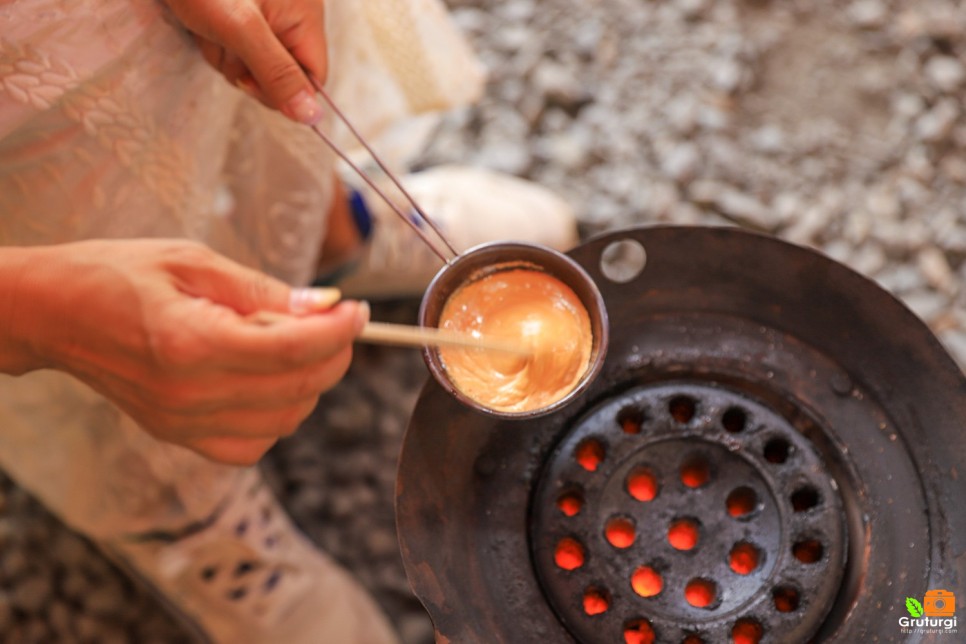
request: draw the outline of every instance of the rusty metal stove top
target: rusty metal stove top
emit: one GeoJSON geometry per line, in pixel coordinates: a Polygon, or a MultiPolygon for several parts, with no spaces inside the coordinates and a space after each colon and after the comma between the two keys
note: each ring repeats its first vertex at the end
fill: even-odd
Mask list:
{"type": "Polygon", "coordinates": [[[411,583],[432,616],[441,642],[584,642],[588,643],[707,642],[901,641],[895,618],[902,600],[966,575],[966,517],[956,496],[966,492],[954,476],[966,450],[966,380],[926,327],[896,300],[862,277],[814,252],[734,229],[663,227],[623,231],[591,240],[570,253],[597,281],[611,317],[610,349],[604,367],[591,388],[573,403],[546,418],[505,422],[467,409],[431,381],[417,403],[403,446],[397,482],[397,530],[411,583]],[[613,250],[630,245],[647,251],[643,271],[616,272],[606,263],[613,250]]]}

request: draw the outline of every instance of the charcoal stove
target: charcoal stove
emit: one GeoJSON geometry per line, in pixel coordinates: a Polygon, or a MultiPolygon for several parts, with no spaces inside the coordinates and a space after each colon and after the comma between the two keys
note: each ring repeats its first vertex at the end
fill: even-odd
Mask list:
{"type": "Polygon", "coordinates": [[[610,346],[603,367],[590,387],[566,406],[544,417],[520,421],[501,419],[467,408],[431,380],[421,393],[405,436],[397,481],[397,526],[407,575],[434,622],[440,643],[581,642],[587,643],[712,642],[906,641],[898,623],[905,597],[922,597],[929,588],[955,589],[966,577],[966,487],[957,478],[966,453],[966,379],[929,330],[899,302],[865,278],[817,253],[753,233],[724,228],[654,227],[615,232],[589,241],[569,253],[597,282],[610,318],[610,346]],[[629,248],[647,259],[641,267],[613,264],[609,258],[629,248]]]}

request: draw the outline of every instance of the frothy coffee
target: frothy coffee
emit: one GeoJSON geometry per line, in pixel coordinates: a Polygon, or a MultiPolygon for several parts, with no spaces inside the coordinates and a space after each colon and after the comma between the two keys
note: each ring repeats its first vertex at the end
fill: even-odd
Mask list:
{"type": "Polygon", "coordinates": [[[593,336],[588,312],[573,290],[557,278],[542,271],[528,268],[514,268],[493,272],[462,286],[446,302],[439,320],[439,327],[479,337],[498,338],[521,343],[532,349],[532,354],[523,356],[506,352],[469,348],[440,348],[440,358],[451,381],[467,397],[488,408],[503,412],[523,412],[543,408],[560,400],[575,388],[587,370],[592,352],[593,336]]]}

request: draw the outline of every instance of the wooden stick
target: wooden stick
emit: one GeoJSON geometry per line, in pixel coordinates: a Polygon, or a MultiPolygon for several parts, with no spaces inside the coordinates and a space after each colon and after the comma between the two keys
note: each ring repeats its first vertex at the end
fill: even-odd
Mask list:
{"type": "MultiPolygon", "coordinates": [[[[478,338],[468,334],[435,328],[376,322],[368,322],[356,340],[369,343],[411,347],[434,346],[454,346],[498,351],[520,355],[532,355],[532,349],[519,342],[509,340],[483,337],[478,338]]],[[[259,311],[247,317],[253,322],[266,326],[299,317],[270,311],[259,311]]]]}
{"type": "Polygon", "coordinates": [[[376,322],[369,322],[358,336],[358,340],[371,343],[404,346],[453,346],[491,350],[523,355],[532,355],[532,349],[519,342],[502,339],[483,337],[475,337],[468,334],[455,332],[443,329],[376,322]]]}

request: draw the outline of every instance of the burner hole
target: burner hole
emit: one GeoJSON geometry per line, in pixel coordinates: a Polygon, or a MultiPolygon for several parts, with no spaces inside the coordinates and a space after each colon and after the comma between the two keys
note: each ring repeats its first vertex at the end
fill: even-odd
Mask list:
{"type": "Polygon", "coordinates": [[[800,596],[797,589],[787,586],[782,586],[774,589],[772,594],[775,608],[780,612],[792,612],[798,609],[800,601],[800,596]]]}
{"type": "Polygon", "coordinates": [[[623,284],[632,281],[640,275],[644,268],[647,261],[645,249],[641,243],[632,239],[625,239],[609,243],[602,252],[600,262],[600,269],[604,276],[614,282],[623,284]]]}
{"type": "Polygon", "coordinates": [[[745,429],[747,421],[747,416],[744,410],[736,407],[731,407],[722,415],[722,425],[727,432],[734,433],[739,433],[745,429]]]}
{"type": "Polygon", "coordinates": [[[757,644],[761,641],[764,631],[762,625],[756,620],[749,618],[743,618],[736,621],[731,632],[733,644],[757,644]]]}
{"type": "Polygon", "coordinates": [[[653,644],[656,640],[656,636],[652,626],[646,619],[635,619],[624,624],[624,640],[625,644],[653,644]]]}
{"type": "Polygon", "coordinates": [[[816,489],[807,486],[797,489],[791,496],[791,500],[792,506],[795,512],[805,512],[815,507],[819,504],[820,498],[816,489]]]}
{"type": "Polygon", "coordinates": [[[591,587],[585,590],[583,597],[583,605],[585,613],[590,616],[596,615],[604,613],[609,609],[610,599],[607,593],[600,589],[591,587]]]}
{"type": "Polygon", "coordinates": [[[755,512],[758,507],[758,497],[755,491],[749,487],[743,486],[733,490],[728,496],[726,500],[726,505],[728,513],[731,517],[739,519],[747,519],[755,512]]]}
{"type": "Polygon", "coordinates": [[[782,464],[786,462],[790,455],[791,451],[791,446],[785,439],[779,438],[773,438],[765,444],[763,454],[765,459],[769,462],[775,464],[782,464]]]}
{"type": "Polygon", "coordinates": [[[621,410],[617,417],[617,422],[621,427],[623,432],[627,434],[639,434],[646,419],[645,413],[640,409],[633,407],[628,407],[621,410]]]}
{"type": "Polygon", "coordinates": [[[681,644],[705,644],[705,640],[701,636],[694,634],[686,634],[681,644]]]}
{"type": "Polygon", "coordinates": [[[754,545],[748,542],[739,542],[734,545],[729,554],[729,567],[736,573],[740,575],[747,575],[751,573],[759,566],[760,554],[760,550],[754,545]]]}
{"type": "Polygon", "coordinates": [[[559,568],[570,571],[582,567],[585,561],[585,551],[583,545],[575,539],[570,537],[565,537],[559,541],[556,547],[554,555],[554,561],[559,568]]]}
{"type": "Polygon", "coordinates": [[[596,471],[598,467],[603,460],[605,455],[605,451],[603,446],[600,441],[591,438],[583,441],[579,444],[575,451],[575,458],[581,467],[590,472],[596,471]]]}
{"type": "Polygon", "coordinates": [[[625,517],[614,517],[609,520],[605,529],[605,535],[608,542],[616,548],[623,549],[630,547],[633,543],[636,537],[636,531],[633,521],[625,517]]]}
{"type": "Polygon", "coordinates": [[[565,516],[572,517],[578,514],[581,510],[584,502],[581,493],[574,491],[570,491],[562,494],[557,500],[557,507],[565,516]]]}
{"type": "Polygon", "coordinates": [[[805,564],[812,564],[818,562],[822,559],[824,552],[824,547],[820,541],[816,539],[806,539],[795,542],[792,547],[792,552],[796,559],[805,564]]]}
{"type": "Polygon", "coordinates": [[[691,519],[678,519],[671,524],[668,530],[667,538],[671,546],[677,550],[686,551],[693,549],[697,544],[699,536],[699,528],[697,522],[691,519]]]}
{"type": "Polygon", "coordinates": [[[686,486],[692,488],[697,488],[706,484],[710,479],[711,474],[709,462],[703,457],[698,456],[690,459],[683,464],[680,470],[680,475],[682,483],[686,486]]]}
{"type": "Polygon", "coordinates": [[[685,600],[692,606],[698,608],[712,608],[716,602],[718,589],[716,583],[711,580],[703,578],[696,578],[689,581],[685,588],[685,600]]]}
{"type": "Polygon", "coordinates": [[[663,579],[659,572],[650,566],[644,565],[637,568],[632,575],[631,580],[632,588],[636,594],[642,597],[652,597],[660,594],[663,589],[663,579]]]}
{"type": "Polygon", "coordinates": [[[687,396],[676,396],[668,403],[668,409],[671,416],[678,424],[685,424],[691,421],[695,415],[696,411],[696,405],[695,400],[687,396]]]}
{"type": "Polygon", "coordinates": [[[657,478],[647,468],[639,468],[632,471],[628,476],[626,480],[626,488],[631,497],[642,502],[648,502],[653,500],[657,496],[658,488],[657,478]]]}

